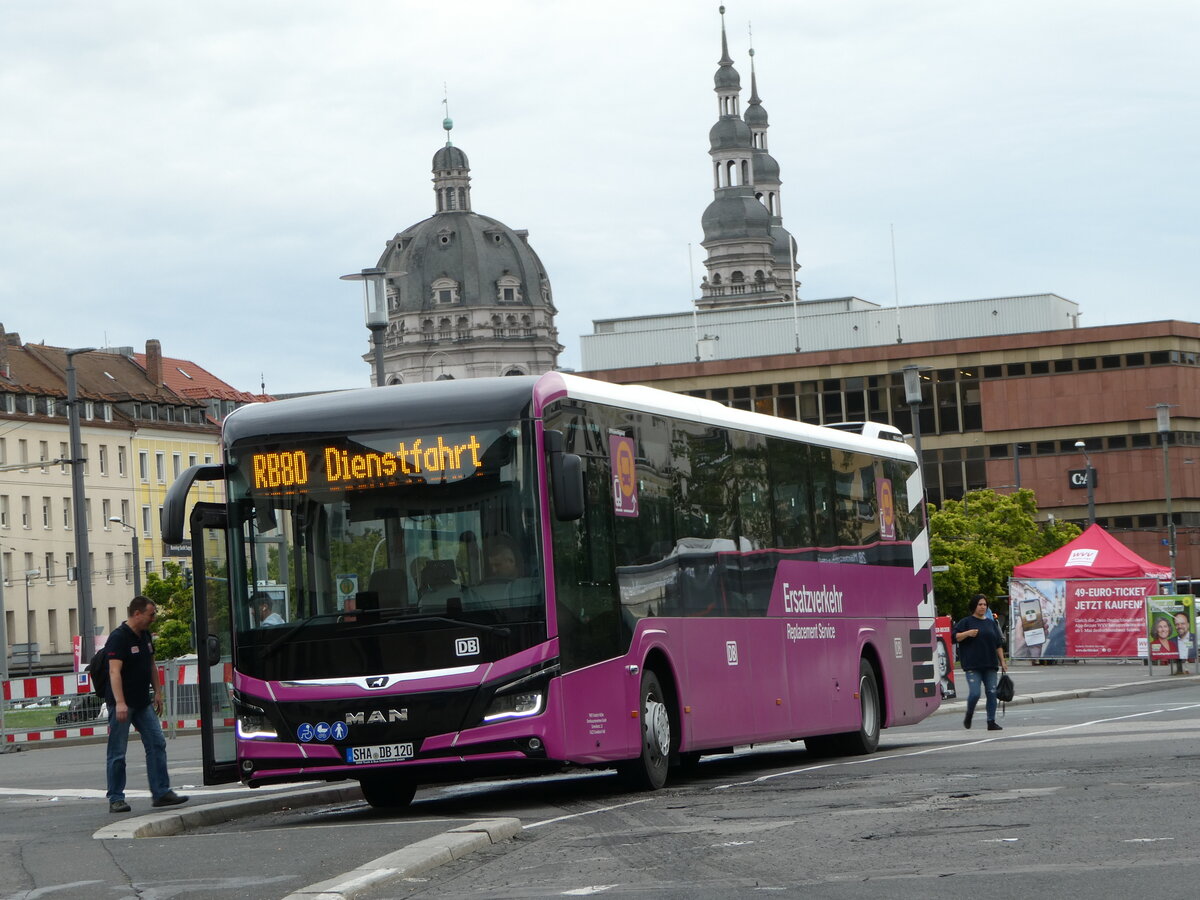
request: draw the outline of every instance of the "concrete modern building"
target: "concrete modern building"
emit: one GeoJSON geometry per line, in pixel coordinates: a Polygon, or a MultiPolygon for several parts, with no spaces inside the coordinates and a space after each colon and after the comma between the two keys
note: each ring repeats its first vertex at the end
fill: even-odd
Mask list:
{"type": "Polygon", "coordinates": [[[1166,321],[1079,328],[1080,306],[1052,293],[889,308],[854,297],[799,302],[786,281],[794,256],[779,253],[783,242],[774,160],[764,170],[756,135],[766,130],[755,79],[745,119],[736,120],[739,84],[722,27],[722,56],[715,83],[722,115],[709,137],[717,177],[716,198],[703,215],[708,272],[692,310],[673,314],[597,320],[581,342],[584,375],[621,383],[640,383],[705,397],[728,405],[823,425],[866,420],[890,423],[908,435],[919,429],[929,499],[936,504],[978,488],[1035,490],[1042,514],[1087,523],[1091,507],[1096,520],[1146,559],[1170,565],[1168,507],[1177,547],[1176,569],[1182,578],[1200,575],[1200,323],[1166,321]],[[905,391],[904,369],[915,369],[920,375],[920,402],[911,405],[905,391]],[[1096,473],[1089,504],[1086,473],[1089,463],[1096,473]],[[1160,434],[1159,408],[1170,414],[1160,434]]]}
{"type": "MultiPolygon", "coordinates": [[[[561,350],[554,322],[555,311],[549,279],[525,232],[472,210],[470,167],[465,153],[448,139],[453,123],[448,117],[443,123],[448,142],[433,155],[435,214],[389,239],[377,266],[388,273],[387,284],[389,324],[385,332],[384,370],[386,383],[410,383],[437,379],[544,373],[553,369],[561,350]]],[[[373,352],[363,358],[373,363],[373,352]]]]}

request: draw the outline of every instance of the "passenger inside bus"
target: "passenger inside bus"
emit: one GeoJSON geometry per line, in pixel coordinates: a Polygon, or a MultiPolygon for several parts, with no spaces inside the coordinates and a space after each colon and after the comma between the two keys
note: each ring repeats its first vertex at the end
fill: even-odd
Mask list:
{"type": "Polygon", "coordinates": [[[259,627],[285,624],[284,619],[274,610],[271,597],[265,593],[259,592],[254,595],[254,607],[257,613],[259,627]]]}

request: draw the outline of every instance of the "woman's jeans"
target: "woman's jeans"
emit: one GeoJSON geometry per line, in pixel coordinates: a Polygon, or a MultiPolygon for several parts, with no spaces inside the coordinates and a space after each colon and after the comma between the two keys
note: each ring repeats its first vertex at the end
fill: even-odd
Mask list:
{"type": "Polygon", "coordinates": [[[981,683],[986,693],[986,709],[988,722],[994,722],[997,708],[997,690],[999,670],[995,668],[987,669],[968,669],[964,670],[969,690],[967,702],[967,717],[972,716],[981,693],[981,683]]]}
{"type": "Polygon", "coordinates": [[[114,706],[108,705],[109,727],[106,764],[107,782],[107,797],[110,802],[125,799],[124,793],[126,784],[126,751],[131,725],[137,729],[145,750],[147,771],[150,792],[153,799],[157,799],[169,792],[170,786],[167,764],[166,743],[153,703],[137,709],[130,709],[128,721],[122,722],[117,720],[114,706]]]}

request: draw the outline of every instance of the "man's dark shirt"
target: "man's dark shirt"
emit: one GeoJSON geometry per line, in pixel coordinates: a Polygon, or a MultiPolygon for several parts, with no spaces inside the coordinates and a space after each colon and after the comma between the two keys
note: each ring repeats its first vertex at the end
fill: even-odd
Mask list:
{"type": "MultiPolygon", "coordinates": [[[[109,635],[106,645],[106,660],[118,659],[122,661],[121,674],[125,704],[131,709],[138,709],[151,704],[151,690],[153,683],[153,650],[149,630],[139,637],[127,623],[123,623],[109,635]]],[[[111,705],[116,703],[111,684],[106,688],[106,701],[111,705]]]]}

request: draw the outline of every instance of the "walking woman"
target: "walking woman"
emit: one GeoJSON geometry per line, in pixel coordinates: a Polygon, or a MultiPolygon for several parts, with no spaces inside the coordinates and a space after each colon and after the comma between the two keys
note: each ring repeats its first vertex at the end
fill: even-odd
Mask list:
{"type": "Polygon", "coordinates": [[[957,645],[958,657],[964,671],[969,690],[964,724],[964,728],[971,728],[973,715],[982,687],[986,693],[987,730],[1002,730],[995,720],[997,705],[996,694],[999,672],[1007,672],[1002,636],[994,619],[987,617],[988,603],[985,594],[977,594],[972,599],[973,613],[959,621],[954,628],[954,639],[957,645]]]}

